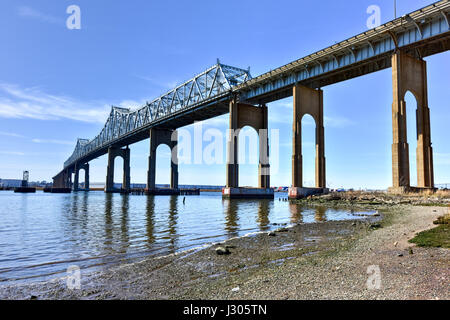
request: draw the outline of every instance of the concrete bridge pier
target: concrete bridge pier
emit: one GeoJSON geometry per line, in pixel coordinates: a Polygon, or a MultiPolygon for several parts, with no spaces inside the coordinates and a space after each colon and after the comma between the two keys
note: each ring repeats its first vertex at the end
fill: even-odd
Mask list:
{"type": "Polygon", "coordinates": [[[268,130],[268,119],[267,106],[256,106],[240,103],[233,99],[230,103],[230,129],[227,147],[227,177],[226,186],[222,192],[224,198],[265,198],[274,199],[274,190],[270,188],[270,174],[269,153],[268,130]],[[240,130],[247,125],[253,128],[258,132],[259,140],[259,155],[258,178],[258,188],[239,188],[238,138],[240,130]]]}
{"type": "Polygon", "coordinates": [[[72,184],[71,179],[72,172],[70,169],[66,169],[57,175],[58,176],[53,177],[53,188],[60,189],[70,189],[72,184]]]}
{"type": "Polygon", "coordinates": [[[127,147],[123,149],[119,148],[110,147],[108,150],[108,163],[106,180],[105,193],[126,192],[130,192],[130,150],[127,145],[127,147]],[[118,189],[114,188],[114,161],[117,156],[123,157],[123,176],[122,189],[118,189]]]}
{"type": "Polygon", "coordinates": [[[85,174],[85,186],[84,190],[87,191],[89,191],[89,164],[87,163],[81,165],[77,164],[76,163],[74,171],[75,175],[74,176],[73,191],[78,191],[80,190],[79,185],[79,172],[82,168],[84,170],[85,174]]]}
{"type": "Polygon", "coordinates": [[[155,195],[160,194],[179,194],[178,183],[178,165],[177,150],[178,138],[177,131],[173,129],[159,128],[152,128],[150,131],[150,145],[149,162],[147,176],[147,188],[146,193],[155,195]],[[166,144],[171,149],[171,157],[170,190],[160,190],[156,188],[156,151],[159,145],[166,144]]]}
{"type": "Polygon", "coordinates": [[[326,186],[326,179],[324,137],[323,95],[323,91],[319,89],[314,89],[296,84],[293,89],[293,101],[294,105],[293,112],[293,144],[292,167],[292,186],[289,190],[289,198],[294,199],[304,198],[310,195],[328,193],[326,186]],[[303,187],[302,154],[301,124],[302,119],[305,114],[311,115],[315,121],[316,125],[316,148],[315,171],[315,188],[307,188],[303,187]]]}
{"type": "Polygon", "coordinates": [[[392,107],[393,129],[392,160],[393,184],[389,191],[396,193],[401,193],[411,191],[430,190],[434,190],[433,153],[431,144],[430,123],[430,113],[428,103],[426,61],[419,59],[399,51],[392,56],[393,101],[392,107]],[[410,183],[409,148],[407,140],[407,129],[406,104],[404,99],[408,90],[415,96],[417,104],[416,115],[417,137],[417,148],[416,152],[417,160],[417,188],[411,188],[410,183]]]}

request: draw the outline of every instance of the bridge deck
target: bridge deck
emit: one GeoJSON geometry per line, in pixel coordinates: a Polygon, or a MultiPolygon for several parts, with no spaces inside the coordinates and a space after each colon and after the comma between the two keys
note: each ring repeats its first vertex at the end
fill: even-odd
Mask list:
{"type": "Polygon", "coordinates": [[[449,21],[450,1],[440,1],[404,16],[314,53],[259,76],[234,87],[232,91],[239,92],[242,101],[254,103],[266,103],[284,98],[292,95],[292,87],[297,84],[318,88],[391,67],[391,55],[398,48],[405,52],[420,58],[445,51],[450,50],[450,34],[449,21]]]}

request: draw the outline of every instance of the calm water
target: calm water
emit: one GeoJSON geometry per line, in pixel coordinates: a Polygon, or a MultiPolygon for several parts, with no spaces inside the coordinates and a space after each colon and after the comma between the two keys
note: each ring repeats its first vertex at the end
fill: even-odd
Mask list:
{"type": "Polygon", "coordinates": [[[94,270],[111,264],[134,261],[145,256],[169,254],[257,231],[265,231],[277,228],[273,223],[295,224],[301,222],[308,223],[316,221],[351,219],[359,218],[348,211],[319,208],[308,208],[280,201],[279,197],[285,198],[287,194],[277,194],[275,201],[263,200],[222,200],[220,193],[203,193],[199,196],[186,196],[183,204],[183,196],[146,196],[111,194],[100,192],[61,194],[50,194],[39,192],[35,194],[16,194],[3,190],[0,194],[0,282],[42,280],[60,275],[66,271],[68,266],[76,264],[83,270],[94,270]]]}

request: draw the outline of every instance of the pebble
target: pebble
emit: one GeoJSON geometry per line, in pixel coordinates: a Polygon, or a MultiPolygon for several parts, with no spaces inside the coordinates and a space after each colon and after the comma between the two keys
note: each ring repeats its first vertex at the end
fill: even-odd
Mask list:
{"type": "Polygon", "coordinates": [[[231,253],[228,248],[224,247],[219,247],[215,249],[216,254],[221,255],[227,255],[231,253]]]}

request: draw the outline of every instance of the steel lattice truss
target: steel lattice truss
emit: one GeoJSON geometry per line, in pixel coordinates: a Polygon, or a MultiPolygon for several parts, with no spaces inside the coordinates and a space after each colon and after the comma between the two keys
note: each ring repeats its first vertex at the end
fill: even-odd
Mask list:
{"type": "Polygon", "coordinates": [[[75,149],[73,153],[64,164],[65,168],[71,166],[79,159],[101,147],[112,143],[113,141],[140,129],[164,118],[169,117],[180,111],[187,110],[230,94],[233,87],[251,79],[250,71],[225,65],[218,62],[217,64],[165,94],[159,97],[151,102],[147,102],[144,106],[136,110],[131,110],[126,108],[112,107],[110,114],[101,132],[93,140],[82,139],[78,139],[75,149]]]}

